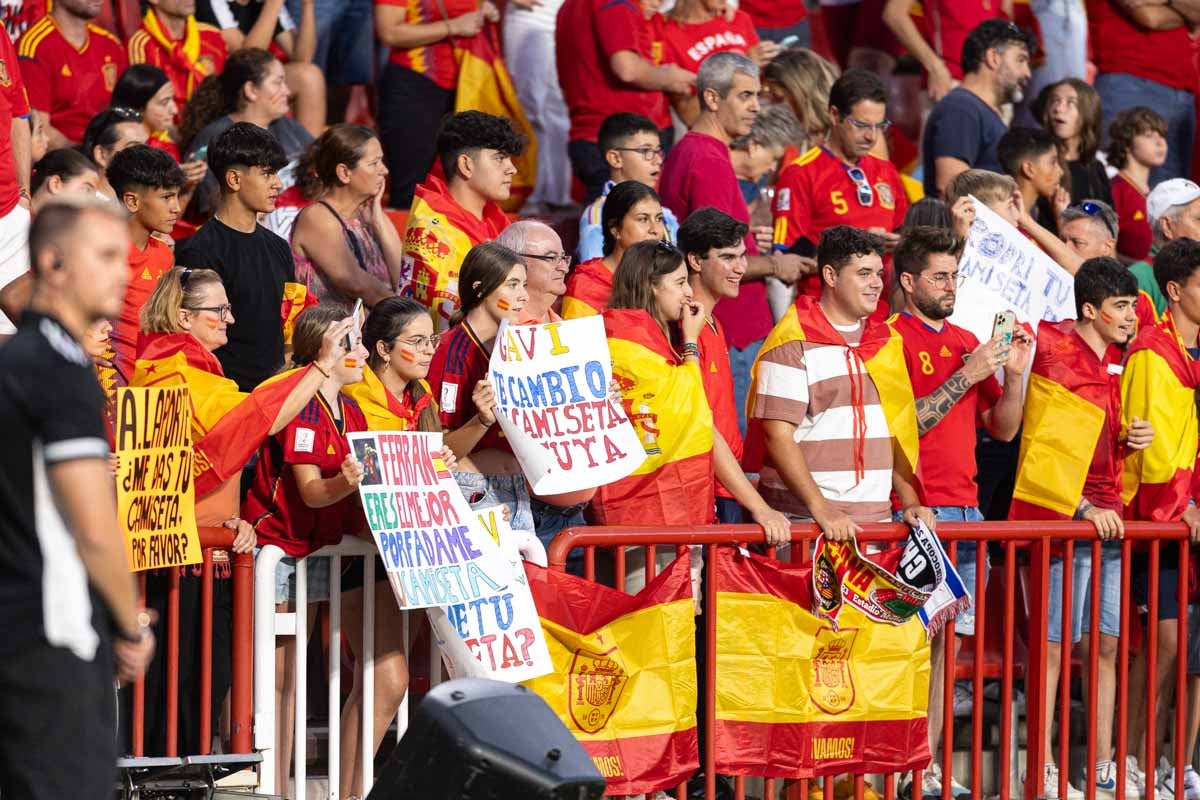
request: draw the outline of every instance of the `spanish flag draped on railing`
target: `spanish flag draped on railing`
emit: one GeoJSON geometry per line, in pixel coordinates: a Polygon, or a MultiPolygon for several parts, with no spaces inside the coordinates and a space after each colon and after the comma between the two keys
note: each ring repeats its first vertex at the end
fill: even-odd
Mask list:
{"type": "Polygon", "coordinates": [[[1103,431],[1111,388],[1109,373],[1096,370],[1094,361],[1072,339],[1076,338],[1073,320],[1060,323],[1041,322],[1037,332],[1038,340],[1027,391],[1016,479],[1009,519],[1072,519],[1077,511],[1097,443],[1103,431]]]}
{"type": "Polygon", "coordinates": [[[837,629],[812,615],[811,564],[785,564],[732,548],[719,548],[711,566],[717,594],[716,623],[715,752],[717,773],[793,778],[849,773],[902,771],[924,766],[930,759],[926,719],[929,678],[929,648],[924,627],[915,616],[900,626],[872,622],[850,605],[842,610],[837,629]]]}
{"type": "Polygon", "coordinates": [[[1151,423],[1155,436],[1149,448],[1126,454],[1122,498],[1130,518],[1154,521],[1177,520],[1188,505],[1198,439],[1196,390],[1200,385],[1200,365],[1188,354],[1176,328],[1171,312],[1167,311],[1156,325],[1140,330],[1130,348],[1122,379],[1121,394],[1123,423],[1127,426],[1135,416],[1151,423]]]}
{"type": "Polygon", "coordinates": [[[518,173],[512,179],[510,198],[500,204],[506,211],[515,212],[520,208],[532,192],[536,183],[537,169],[537,142],[502,56],[498,25],[486,23],[483,30],[473,37],[452,39],[459,69],[454,112],[474,110],[508,118],[516,131],[526,138],[528,145],[523,154],[513,158],[518,173]]]}
{"type": "Polygon", "coordinates": [[[562,303],[562,317],[567,320],[602,314],[606,309],[612,293],[614,273],[607,268],[601,258],[594,258],[577,265],[568,279],[566,290],[562,303]]]}
{"type": "Polygon", "coordinates": [[[551,706],[592,757],[614,796],[647,793],[675,785],[690,776],[698,767],[696,716],[697,696],[693,603],[690,586],[688,556],[686,551],[634,597],[568,574],[550,571],[526,562],[525,568],[553,662],[554,672],[525,683],[551,706]]]}
{"type": "MultiPolygon", "coordinates": [[[[876,386],[892,438],[896,457],[905,459],[915,474],[919,450],[915,400],[904,357],[902,339],[885,323],[868,320],[860,342],[850,350],[860,362],[876,386]]],[[[775,348],[794,342],[803,341],[845,346],[845,340],[832,326],[820,308],[818,298],[801,295],[766,339],[752,369],[750,389],[747,395],[747,432],[743,468],[752,472],[761,468],[766,453],[761,421],[751,418],[757,387],[759,361],[775,348]]],[[[856,447],[864,447],[860,436],[856,434],[856,447]]]]}
{"type": "Polygon", "coordinates": [[[224,377],[219,361],[189,333],[143,334],[139,340],[136,367],[130,386],[155,387],[187,384],[192,406],[192,438],[195,455],[194,472],[196,498],[200,499],[239,473],[265,440],[286,399],[309,368],[286,371],[265,381],[248,394],[239,391],[234,381],[224,377]]]}
{"type": "Polygon", "coordinates": [[[368,367],[363,372],[363,379],[357,383],[348,385],[342,390],[357,402],[365,417],[369,430],[398,431],[417,430],[419,418],[424,409],[434,401],[428,385],[424,380],[418,381],[424,393],[413,403],[404,402],[393,395],[385,386],[372,369],[368,367]]]}
{"type": "Polygon", "coordinates": [[[631,475],[599,488],[593,504],[597,525],[669,525],[708,524],[713,521],[715,482],[713,467],[713,425],[698,364],[682,361],[658,324],[646,311],[628,309],[610,310],[603,314],[615,379],[620,386],[627,413],[641,440],[648,457],[631,475]]]}

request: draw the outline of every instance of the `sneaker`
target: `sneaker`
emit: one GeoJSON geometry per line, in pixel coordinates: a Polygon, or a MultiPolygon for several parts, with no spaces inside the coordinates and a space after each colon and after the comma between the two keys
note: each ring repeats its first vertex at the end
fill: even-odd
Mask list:
{"type": "Polygon", "coordinates": [[[1059,771],[1057,765],[1047,763],[1044,767],[1042,796],[1043,800],[1086,800],[1084,793],[1080,791],[1068,782],[1067,787],[1067,793],[1065,798],[1059,798],[1059,771]]]}
{"type": "Polygon", "coordinates": [[[957,681],[954,686],[953,712],[955,717],[971,717],[974,707],[973,685],[967,681],[957,681]]]}
{"type": "MultiPolygon", "coordinates": [[[[1160,758],[1157,787],[1166,797],[1173,798],[1180,797],[1176,790],[1175,781],[1175,771],[1174,766],[1170,764],[1165,756],[1160,758]]],[[[1185,765],[1182,797],[1186,800],[1200,800],[1200,776],[1192,765],[1185,765]]]]}
{"type": "MultiPolygon", "coordinates": [[[[1115,761],[1110,760],[1097,763],[1095,769],[1095,782],[1097,796],[1110,797],[1115,797],[1117,782],[1117,766],[1115,761]]],[[[1129,757],[1127,757],[1126,767],[1125,790],[1124,796],[1129,800],[1140,800],[1143,796],[1143,784],[1139,777],[1140,773],[1129,769],[1129,757]]],[[[1081,779],[1080,785],[1086,787],[1087,779],[1085,774],[1081,779]]],[[[1135,768],[1137,759],[1133,759],[1135,768]]]]}

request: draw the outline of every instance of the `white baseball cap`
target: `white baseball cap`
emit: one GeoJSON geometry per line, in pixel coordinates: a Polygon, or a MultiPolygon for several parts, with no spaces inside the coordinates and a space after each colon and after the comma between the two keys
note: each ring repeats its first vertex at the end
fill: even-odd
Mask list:
{"type": "Polygon", "coordinates": [[[1158,220],[1172,207],[1186,205],[1200,198],[1200,186],[1190,180],[1182,178],[1175,178],[1159,182],[1147,196],[1147,216],[1152,229],[1156,227],[1158,220]]]}

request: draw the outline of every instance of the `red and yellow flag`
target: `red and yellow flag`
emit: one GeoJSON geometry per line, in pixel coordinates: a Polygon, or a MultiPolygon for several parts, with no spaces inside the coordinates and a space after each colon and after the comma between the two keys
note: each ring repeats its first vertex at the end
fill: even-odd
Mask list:
{"type": "Polygon", "coordinates": [[[929,763],[927,726],[929,651],[925,630],[917,616],[898,626],[871,622],[853,605],[842,609],[836,629],[812,615],[811,564],[785,564],[731,548],[720,548],[711,569],[717,592],[715,716],[716,769],[721,774],[797,778],[852,772],[885,772],[909,770],[929,763]]]}
{"type": "MultiPolygon", "coordinates": [[[[860,342],[850,350],[862,363],[877,389],[892,438],[896,457],[905,459],[915,474],[919,450],[915,400],[904,357],[902,340],[887,324],[868,320],[860,342]]],[[[761,420],[753,419],[751,414],[756,393],[759,361],[775,348],[794,342],[802,341],[845,346],[845,340],[832,326],[820,308],[818,298],[801,295],[772,331],[762,346],[751,372],[751,383],[747,398],[747,431],[743,467],[752,472],[762,468],[765,449],[761,420]]]]}
{"type": "Polygon", "coordinates": [[[1157,324],[1140,330],[1130,348],[1121,383],[1122,421],[1125,426],[1135,417],[1148,421],[1154,429],[1154,439],[1148,448],[1128,453],[1125,459],[1122,500],[1131,519],[1158,521],[1177,520],[1187,507],[1197,454],[1198,433],[1196,391],[1200,384],[1200,364],[1190,357],[1177,331],[1171,314],[1168,310],[1157,324]]]}
{"type": "Polygon", "coordinates": [[[562,315],[564,319],[573,319],[602,314],[607,308],[613,288],[613,273],[603,263],[600,257],[577,264],[567,282],[566,292],[562,301],[562,315]]]}
{"type": "Polygon", "coordinates": [[[508,218],[499,206],[489,201],[485,206],[483,218],[477,218],[454,200],[436,167],[416,189],[403,238],[403,258],[405,271],[409,273],[413,297],[430,310],[436,332],[443,333],[451,327],[449,320],[460,305],[458,286],[459,268],[472,247],[482,242],[494,240],[508,224],[508,218]]]}
{"type": "Polygon", "coordinates": [[[506,211],[515,212],[522,206],[534,189],[537,173],[537,142],[502,56],[498,26],[488,23],[479,34],[469,38],[453,40],[459,69],[454,112],[474,110],[508,118],[516,131],[524,136],[528,144],[523,154],[513,159],[517,172],[513,177],[510,197],[500,204],[506,211]]]}
{"type": "Polygon", "coordinates": [[[613,366],[613,377],[621,387],[625,408],[646,452],[648,458],[629,476],[598,488],[594,502],[597,525],[702,525],[712,523],[714,512],[713,424],[698,364],[681,361],[656,321],[644,310],[610,309],[603,314],[613,366]]]}
{"type": "Polygon", "coordinates": [[[423,380],[418,381],[423,390],[422,396],[415,404],[403,402],[392,394],[370,367],[363,370],[363,378],[360,382],[345,386],[343,391],[357,402],[365,417],[369,430],[400,431],[417,430],[417,424],[422,411],[431,403],[436,407],[428,384],[423,380]]]}
{"type": "Polygon", "coordinates": [[[634,597],[564,573],[552,572],[526,562],[525,567],[555,671],[525,683],[548,703],[590,754],[613,795],[647,794],[680,783],[698,768],[696,716],[697,696],[694,607],[690,589],[689,560],[686,551],[634,597]]]}
{"type": "Polygon", "coordinates": [[[283,327],[284,344],[291,345],[295,322],[300,313],[306,309],[317,304],[318,300],[308,289],[306,285],[296,282],[289,281],[284,283],[283,295],[281,301],[281,319],[283,327]]]}
{"type": "Polygon", "coordinates": [[[139,351],[131,386],[159,387],[187,384],[192,408],[191,431],[195,455],[194,472],[196,499],[202,498],[239,473],[265,440],[284,402],[308,368],[286,371],[265,381],[248,394],[239,391],[234,381],[224,377],[219,361],[189,333],[143,334],[138,343],[139,351]]]}
{"type": "Polygon", "coordinates": [[[1086,344],[1075,341],[1074,322],[1040,323],[1037,333],[1038,341],[1027,391],[1016,481],[1009,519],[1072,519],[1076,513],[1098,441],[1104,430],[1111,386],[1109,373],[1097,369],[1086,344]]]}

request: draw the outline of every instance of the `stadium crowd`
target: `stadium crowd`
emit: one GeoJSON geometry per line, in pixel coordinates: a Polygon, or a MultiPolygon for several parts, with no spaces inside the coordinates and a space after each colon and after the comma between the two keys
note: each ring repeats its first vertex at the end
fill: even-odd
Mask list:
{"type": "MultiPolygon", "coordinates": [[[[1140,650],[1128,675],[1117,674],[1123,521],[1183,521],[1200,542],[1194,488],[1200,348],[1200,186],[1193,182],[1200,16],[1197,0],[931,1],[823,0],[813,16],[802,0],[639,0],[199,0],[145,0],[125,42],[100,24],[103,0],[7,3],[0,39],[0,311],[0,416],[12,437],[0,460],[0,615],[10,623],[0,659],[0,793],[16,798],[101,797],[113,778],[111,675],[166,685],[153,628],[165,608],[167,575],[151,573],[139,613],[117,525],[109,461],[116,388],[188,384],[196,455],[213,469],[195,496],[197,524],[233,528],[235,553],[274,543],[289,555],[276,574],[276,603],[295,601],[295,560],[366,529],[356,490],[364,474],[344,434],[369,429],[444,432],[444,458],[472,506],[506,505],[511,525],[549,541],[574,525],[758,523],[771,544],[787,543],[789,521],[814,521],[831,540],[852,539],[865,522],[1087,519],[1103,541],[1099,597],[1091,597],[1089,549],[1075,549],[1071,639],[1062,628],[1063,555],[1051,558],[1048,690],[1100,604],[1096,786],[1110,797],[1116,786],[1114,696],[1118,682],[1168,695],[1177,648],[1187,648],[1190,696],[1200,691],[1200,627],[1177,642],[1177,583],[1190,570],[1165,549],[1158,567],[1157,672],[1140,650]],[[601,315],[612,346],[615,383],[650,457],[634,474],[596,490],[536,497],[498,425],[487,365],[498,327],[601,315]],[[951,321],[976,200],[1008,222],[1074,278],[1075,317],[981,340],[951,321]],[[1080,478],[1067,505],[1038,490],[1047,457],[1075,464],[1080,478]],[[52,685],[100,695],[47,722],[31,699],[52,685]],[[361,340],[346,342],[357,300],[367,309],[361,340]],[[684,465],[662,442],[687,439],[684,465]],[[84,736],[95,748],[60,747],[84,736]],[[634,397],[636,381],[660,388],[634,397]]],[[[409,683],[398,613],[378,567],[373,709],[364,709],[361,669],[342,713],[342,798],[363,796],[358,719],[372,712],[377,748],[409,683]]],[[[358,652],[365,590],[361,565],[339,576],[309,568],[309,599],[343,593],[344,629],[358,652]]],[[[1200,774],[1188,764],[1183,784],[1133,746],[1124,773],[1128,798],[1154,784],[1175,796],[1200,800],[1200,774]]],[[[221,718],[228,685],[229,561],[218,572],[212,719],[221,718]]],[[[969,795],[935,760],[910,796],[969,795]]],[[[197,692],[180,685],[181,750],[196,745],[197,692]]],[[[290,708],[293,652],[280,645],[276,694],[290,708]]],[[[1150,562],[1135,549],[1133,589],[1144,619],[1150,562]]],[[[184,569],[184,622],[198,620],[199,576],[184,569]]],[[[955,555],[965,586],[975,591],[976,547],[964,542],[955,555]]],[[[279,714],[278,775],[289,774],[291,718],[279,714]]],[[[1042,796],[1059,797],[1059,774],[1047,735],[1042,796]]],[[[166,724],[152,702],[146,710],[148,749],[161,748],[166,724]]],[[[931,681],[930,747],[941,733],[942,681],[931,681]]],[[[1188,708],[1186,753],[1196,752],[1200,705],[1188,708]]],[[[1130,714],[1131,742],[1157,721],[1130,714]]],[[[970,611],[957,619],[956,636],[974,633],[970,611]]]]}

